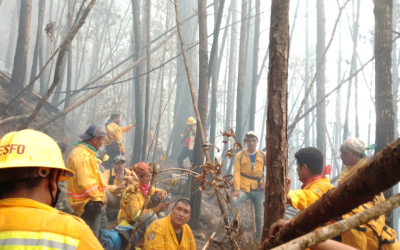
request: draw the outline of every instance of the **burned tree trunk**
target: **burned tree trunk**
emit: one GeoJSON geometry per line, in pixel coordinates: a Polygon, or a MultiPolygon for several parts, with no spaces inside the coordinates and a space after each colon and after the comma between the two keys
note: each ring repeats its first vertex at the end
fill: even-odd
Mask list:
{"type": "MultiPolygon", "coordinates": [[[[131,161],[131,165],[135,164],[140,161],[141,157],[142,149],[142,129],[143,131],[142,122],[143,124],[142,117],[143,117],[142,112],[142,99],[140,81],[140,66],[135,68],[134,73],[135,78],[134,80],[135,102],[134,100],[136,122],[135,129],[135,136],[132,155],[131,161]]],[[[133,62],[137,61],[140,57],[141,40],[139,28],[140,22],[139,10],[140,10],[139,4],[139,0],[132,0],[133,27],[134,45],[135,43],[134,50],[133,62]]]]}
{"type": "MultiPolygon", "coordinates": [[[[392,38],[392,17],[393,1],[383,0],[374,0],[375,30],[375,44],[374,48],[375,52],[375,96],[376,126],[376,134],[375,138],[377,146],[374,152],[380,152],[394,137],[394,121],[395,117],[393,112],[391,64],[392,38]]],[[[392,227],[392,213],[388,213],[386,217],[387,223],[392,227]]],[[[390,189],[385,192],[385,197],[389,197],[392,196],[392,189],[390,189]]]]}
{"type": "MultiPolygon", "coordinates": [[[[317,40],[316,57],[317,65],[319,65],[319,69],[317,69],[316,82],[317,91],[316,92],[316,99],[318,100],[322,99],[325,95],[325,52],[324,54],[325,48],[325,5],[324,0],[317,0],[317,40]]],[[[325,131],[326,117],[325,111],[326,109],[325,100],[322,104],[317,107],[317,120],[316,124],[317,130],[317,148],[322,152],[325,162],[326,150],[326,135],[325,131]]]]}
{"type": "Polygon", "coordinates": [[[15,51],[14,62],[10,84],[10,89],[14,95],[18,93],[23,87],[25,80],[27,65],[27,61],[29,45],[30,33],[30,27],[32,4],[32,0],[21,0],[20,15],[18,33],[17,46],[15,51]]]}
{"type": "Polygon", "coordinates": [[[268,88],[267,138],[266,143],[268,152],[266,161],[267,169],[267,184],[265,189],[264,218],[264,223],[262,239],[265,240],[268,236],[268,230],[272,223],[278,220],[284,218],[286,200],[285,195],[285,178],[288,174],[287,116],[288,69],[289,49],[289,6],[290,0],[273,0],[271,4],[271,20],[269,57],[268,88]]]}
{"type": "MultiPolygon", "coordinates": [[[[208,60],[207,21],[206,0],[198,0],[199,40],[199,79],[198,102],[198,106],[199,114],[201,118],[202,128],[206,128],[207,118],[209,83],[208,60]]],[[[190,204],[192,208],[191,214],[191,218],[189,222],[190,226],[195,229],[199,228],[200,220],[201,202],[202,192],[191,190],[193,193],[190,198],[190,204]]],[[[196,138],[194,148],[194,166],[199,166],[204,164],[204,155],[202,147],[201,133],[203,133],[199,127],[196,132],[196,138]]],[[[197,189],[200,183],[194,183],[194,178],[191,178],[191,185],[197,189]]],[[[200,173],[204,170],[197,168],[196,172],[200,173]]]]}

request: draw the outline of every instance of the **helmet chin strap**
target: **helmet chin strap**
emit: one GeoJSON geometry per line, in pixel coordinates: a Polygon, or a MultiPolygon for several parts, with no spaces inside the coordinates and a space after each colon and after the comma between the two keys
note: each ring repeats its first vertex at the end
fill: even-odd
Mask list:
{"type": "Polygon", "coordinates": [[[61,171],[57,170],[55,170],[53,171],[57,171],[56,179],[56,183],[57,191],[55,198],[53,195],[52,188],[52,176],[51,174],[49,178],[49,182],[48,189],[52,200],[51,204],[51,207],[55,208],[58,201],[59,197],[61,191],[59,187],[59,176],[60,178],[61,171]]]}

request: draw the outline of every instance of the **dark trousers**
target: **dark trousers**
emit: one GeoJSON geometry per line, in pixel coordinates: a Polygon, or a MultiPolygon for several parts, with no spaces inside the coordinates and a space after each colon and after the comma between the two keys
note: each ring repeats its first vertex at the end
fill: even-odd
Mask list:
{"type": "Polygon", "coordinates": [[[183,162],[188,156],[191,164],[194,162],[194,154],[193,150],[191,150],[187,147],[183,147],[181,152],[177,159],[177,160],[179,167],[179,168],[183,168],[183,162]]]}
{"type": "Polygon", "coordinates": [[[106,162],[109,163],[104,166],[107,169],[112,169],[113,167],[113,161],[115,157],[116,156],[121,154],[119,150],[116,150],[112,144],[108,146],[105,146],[106,151],[108,156],[109,156],[109,160],[106,162]]]}

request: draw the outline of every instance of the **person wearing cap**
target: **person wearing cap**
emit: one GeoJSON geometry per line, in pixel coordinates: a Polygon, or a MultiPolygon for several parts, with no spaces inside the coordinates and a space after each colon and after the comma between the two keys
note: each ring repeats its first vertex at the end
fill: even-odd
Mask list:
{"type": "Polygon", "coordinates": [[[194,152],[193,152],[196,133],[196,121],[193,117],[189,117],[187,121],[187,125],[184,131],[181,135],[181,142],[184,143],[184,147],[182,149],[180,154],[177,159],[178,164],[179,168],[183,168],[183,161],[187,158],[189,157],[190,163],[192,164],[194,160],[194,152]]]}
{"type": "Polygon", "coordinates": [[[169,215],[152,223],[146,230],[144,245],[144,250],[196,250],[196,244],[190,227],[186,224],[189,220],[191,216],[191,207],[189,201],[186,199],[180,199],[176,201],[169,215]]]}
{"type": "Polygon", "coordinates": [[[92,230],[95,236],[98,237],[100,229],[101,217],[101,207],[104,206],[104,201],[106,186],[101,173],[98,167],[98,161],[96,155],[98,150],[102,145],[107,133],[105,127],[102,125],[91,125],[85,132],[78,137],[83,140],[74,143],[74,147],[67,160],[67,168],[75,172],[75,176],[67,180],[69,200],[72,207],[76,215],[80,216],[89,226],[92,230]]]}
{"type": "Polygon", "coordinates": [[[65,168],[61,152],[56,142],[48,136],[35,130],[26,129],[21,131],[8,133],[0,139],[0,219],[0,249],[67,249],[88,250],[103,249],[91,230],[82,219],[56,210],[55,208],[60,191],[59,183],[73,176],[74,172],[65,168]]]}
{"type": "Polygon", "coordinates": [[[118,211],[120,207],[121,195],[125,190],[128,183],[127,179],[132,177],[134,181],[138,182],[136,174],[131,172],[129,169],[125,168],[125,164],[126,160],[123,156],[119,155],[114,158],[113,162],[114,168],[110,170],[106,170],[103,174],[106,185],[106,189],[105,193],[107,198],[107,204],[106,211],[118,211]]]}
{"type": "Polygon", "coordinates": [[[129,184],[122,196],[120,205],[121,209],[118,218],[119,225],[127,226],[135,224],[141,212],[143,214],[142,223],[139,229],[144,232],[149,225],[158,218],[158,213],[166,211],[170,204],[161,202],[153,207],[150,203],[142,212],[142,210],[146,195],[150,192],[150,197],[154,194],[162,201],[166,198],[167,194],[166,191],[153,187],[150,188],[150,183],[152,176],[150,166],[144,162],[140,162],[131,167],[132,172],[137,175],[139,182],[135,183],[129,180],[129,184]]]}
{"type": "Polygon", "coordinates": [[[125,154],[125,150],[122,138],[123,134],[130,130],[134,128],[134,125],[132,124],[125,127],[120,127],[121,118],[121,114],[113,113],[115,114],[111,114],[110,118],[106,124],[105,124],[107,131],[107,135],[104,141],[104,145],[106,149],[107,153],[111,159],[105,167],[108,169],[112,169],[113,165],[112,160],[117,155],[121,155],[125,154]]]}
{"type": "Polygon", "coordinates": [[[247,148],[237,153],[235,157],[234,168],[234,192],[230,195],[231,199],[231,203],[234,208],[249,199],[251,200],[254,206],[256,229],[256,238],[259,239],[262,235],[262,230],[264,214],[264,209],[263,205],[265,198],[264,168],[266,155],[264,152],[257,150],[258,136],[254,131],[250,131],[246,134],[245,141],[247,144],[247,148]]]}

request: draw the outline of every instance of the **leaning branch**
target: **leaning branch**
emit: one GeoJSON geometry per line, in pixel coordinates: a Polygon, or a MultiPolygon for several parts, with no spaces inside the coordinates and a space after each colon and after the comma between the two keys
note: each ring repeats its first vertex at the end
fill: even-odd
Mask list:
{"type": "Polygon", "coordinates": [[[346,219],[314,231],[305,235],[280,246],[272,249],[273,250],[301,250],[318,244],[342,234],[350,230],[366,223],[392,210],[400,205],[400,194],[398,194],[385,201],[369,209],[363,211],[346,219]]]}
{"type": "Polygon", "coordinates": [[[1,120],[0,121],[0,125],[8,122],[17,120],[24,119],[29,117],[29,115],[21,115],[19,116],[15,116],[11,117],[1,120]]]}
{"type": "Polygon", "coordinates": [[[290,241],[300,236],[299,232],[307,233],[310,232],[322,224],[351,211],[355,208],[373,199],[374,196],[386,190],[396,184],[400,181],[400,148],[400,138],[393,142],[376,155],[368,164],[359,169],[339,186],[331,190],[315,202],[305,210],[293,219],[291,223],[284,228],[282,232],[278,234],[275,238],[271,238],[263,242],[262,249],[270,249],[279,245],[290,241]]]}

